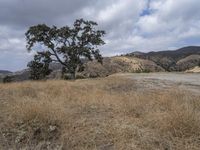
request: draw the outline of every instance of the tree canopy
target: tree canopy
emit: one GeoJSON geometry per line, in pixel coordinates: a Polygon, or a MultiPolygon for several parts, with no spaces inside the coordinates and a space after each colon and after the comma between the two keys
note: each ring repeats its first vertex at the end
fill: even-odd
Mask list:
{"type": "Polygon", "coordinates": [[[98,48],[98,46],[105,44],[102,38],[106,31],[96,29],[97,23],[92,21],[86,21],[82,19],[77,19],[74,23],[72,27],[66,26],[59,28],[55,26],[51,27],[44,24],[40,24],[35,26],[30,27],[26,33],[27,47],[28,51],[35,50],[37,46],[33,46],[36,44],[40,44],[41,49],[38,50],[38,55],[43,58],[45,58],[48,56],[49,61],[48,63],[52,62],[56,62],[60,63],[63,67],[63,73],[67,73],[71,74],[71,78],[74,79],[76,78],[76,73],[83,69],[83,60],[91,61],[95,58],[98,62],[102,63],[102,57],[98,48]]]}

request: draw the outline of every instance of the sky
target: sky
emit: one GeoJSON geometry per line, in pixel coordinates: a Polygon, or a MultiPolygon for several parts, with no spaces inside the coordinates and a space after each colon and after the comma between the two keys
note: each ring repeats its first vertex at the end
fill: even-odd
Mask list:
{"type": "Polygon", "coordinates": [[[171,50],[190,45],[200,45],[200,0],[0,0],[0,69],[15,71],[26,68],[27,63],[33,58],[33,52],[27,52],[26,47],[25,33],[28,29],[31,26],[44,23],[50,26],[55,25],[59,27],[72,24],[77,18],[82,18],[95,21],[99,24],[98,28],[106,31],[106,36],[104,37],[105,45],[99,48],[104,56],[110,56],[122,54],[135,51],[140,51],[145,52],[163,50],[171,50]]]}

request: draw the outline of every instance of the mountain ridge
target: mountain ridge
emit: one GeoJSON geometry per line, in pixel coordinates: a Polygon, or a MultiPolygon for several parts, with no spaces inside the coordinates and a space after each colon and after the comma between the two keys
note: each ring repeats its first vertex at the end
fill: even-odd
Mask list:
{"type": "Polygon", "coordinates": [[[6,70],[0,70],[0,74],[9,74],[13,72],[6,70]]]}
{"type": "Polygon", "coordinates": [[[181,48],[180,48],[176,50],[172,50],[156,51],[152,51],[145,53],[139,53],[139,55],[136,54],[139,52],[135,53],[133,52],[125,55],[125,56],[141,58],[141,59],[145,59],[150,60],[154,62],[158,65],[162,67],[167,71],[185,71],[184,69],[189,69],[188,67],[193,67],[199,64],[200,62],[200,60],[195,60],[197,61],[192,63],[195,65],[191,65],[187,67],[182,67],[183,69],[179,69],[177,65],[177,62],[181,61],[180,60],[185,58],[191,55],[200,55],[200,46],[189,46],[181,48]]]}

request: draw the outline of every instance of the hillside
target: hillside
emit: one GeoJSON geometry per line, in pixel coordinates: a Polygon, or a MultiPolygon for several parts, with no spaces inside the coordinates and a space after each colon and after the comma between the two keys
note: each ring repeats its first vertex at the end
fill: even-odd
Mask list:
{"type": "Polygon", "coordinates": [[[200,73],[200,67],[198,66],[197,66],[193,68],[185,71],[187,73],[200,73]]]}
{"type": "Polygon", "coordinates": [[[120,56],[116,56],[116,57],[105,58],[102,65],[96,62],[90,62],[86,63],[86,67],[84,72],[80,73],[87,77],[101,77],[110,75],[115,73],[126,72],[132,73],[135,72],[155,72],[164,71],[164,69],[153,62],[149,60],[146,60],[137,58],[120,56]]]}
{"type": "Polygon", "coordinates": [[[5,70],[0,70],[0,75],[3,75],[13,73],[11,71],[5,70]]]}
{"type": "MultiPolygon", "coordinates": [[[[101,64],[96,61],[88,62],[85,63],[85,70],[82,72],[78,73],[78,78],[86,78],[105,77],[115,73],[120,73],[127,72],[131,73],[138,72],[153,72],[166,71],[161,67],[157,65],[157,64],[152,61],[138,58],[134,57],[116,56],[114,57],[106,57],[103,59],[103,63],[101,64]]],[[[61,70],[62,66],[56,63],[57,64],[51,64],[50,67],[53,71],[48,77],[48,78],[52,79],[59,79],[61,76],[61,70]]]]}
{"type": "Polygon", "coordinates": [[[185,71],[189,67],[191,68],[196,66],[199,65],[200,61],[200,47],[198,46],[191,46],[187,47],[181,48],[180,49],[172,51],[163,51],[144,53],[137,53],[139,52],[133,53],[135,52],[125,55],[127,56],[140,58],[150,60],[154,62],[158,65],[165,69],[167,71],[185,71]],[[180,63],[183,62],[185,63],[180,63]]]}
{"type": "Polygon", "coordinates": [[[200,63],[200,55],[190,55],[186,57],[182,59],[181,58],[178,62],[177,60],[176,66],[176,70],[180,71],[184,70],[182,71],[193,68],[195,66],[199,65],[200,63]]]}
{"type": "Polygon", "coordinates": [[[7,75],[12,75],[12,72],[7,70],[0,70],[0,82],[2,82],[2,79],[7,75]]]}
{"type": "MultiPolygon", "coordinates": [[[[153,52],[145,53],[137,51],[123,56],[105,57],[103,60],[103,64],[100,64],[95,61],[85,63],[85,70],[77,75],[81,78],[100,77],[105,77],[115,73],[120,73],[127,72],[131,73],[136,72],[154,72],[175,71],[184,71],[199,65],[200,63],[200,47],[190,46],[192,47],[187,47],[183,48],[173,51],[165,51],[153,52]]],[[[58,64],[51,64],[51,69],[55,70],[50,74],[49,78],[60,78],[61,74],[61,69],[62,67],[58,64]]]]}

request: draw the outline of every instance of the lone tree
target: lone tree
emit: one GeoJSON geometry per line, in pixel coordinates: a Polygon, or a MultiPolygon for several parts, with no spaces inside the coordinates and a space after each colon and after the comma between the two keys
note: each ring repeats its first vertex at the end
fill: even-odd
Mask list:
{"type": "Polygon", "coordinates": [[[74,22],[73,27],[66,26],[59,28],[55,27],[57,26],[50,27],[44,24],[40,24],[35,26],[30,27],[26,33],[27,47],[28,51],[32,50],[35,44],[41,44],[45,49],[41,51],[43,55],[40,54],[41,57],[45,57],[45,53],[49,58],[52,62],[57,62],[61,64],[63,68],[63,73],[67,73],[71,74],[71,78],[74,79],[76,78],[76,72],[83,70],[83,60],[87,60],[91,61],[95,58],[98,62],[102,63],[102,57],[99,51],[98,46],[105,44],[101,37],[106,33],[102,30],[96,30],[97,23],[92,21],[86,21],[82,19],[79,19],[74,22]]]}
{"type": "Polygon", "coordinates": [[[34,56],[34,60],[30,61],[27,66],[30,68],[30,76],[29,78],[33,80],[39,80],[43,79],[48,75],[50,74],[52,70],[50,68],[49,70],[49,65],[52,60],[51,60],[49,52],[36,52],[38,53],[34,56]]]}

